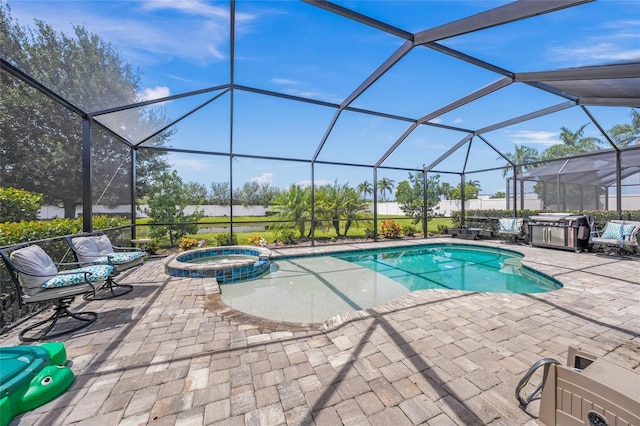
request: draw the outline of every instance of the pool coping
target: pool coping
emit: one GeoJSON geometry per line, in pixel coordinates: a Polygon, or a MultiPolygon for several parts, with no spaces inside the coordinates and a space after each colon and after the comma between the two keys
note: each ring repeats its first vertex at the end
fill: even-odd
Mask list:
{"type": "Polygon", "coordinates": [[[176,253],[165,260],[164,265],[165,273],[173,277],[204,278],[215,278],[218,282],[229,283],[256,278],[268,272],[272,252],[264,247],[252,246],[219,246],[203,248],[176,253]],[[215,256],[238,255],[247,255],[253,257],[250,259],[237,259],[222,264],[192,263],[188,261],[212,256],[213,252],[215,256]]]}

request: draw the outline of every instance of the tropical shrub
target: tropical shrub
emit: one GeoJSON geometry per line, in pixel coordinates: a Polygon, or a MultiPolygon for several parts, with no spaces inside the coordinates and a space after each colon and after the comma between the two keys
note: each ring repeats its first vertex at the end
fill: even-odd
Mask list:
{"type": "Polygon", "coordinates": [[[231,234],[226,233],[222,233],[214,236],[214,240],[215,239],[218,246],[228,246],[237,245],[238,241],[237,240],[237,235],[233,233],[231,234]]]}
{"type": "Polygon", "coordinates": [[[409,237],[413,237],[414,236],[416,232],[416,228],[414,226],[410,225],[406,225],[402,227],[402,234],[405,236],[409,237]]]}
{"type": "Polygon", "coordinates": [[[258,235],[248,236],[248,241],[250,244],[263,247],[267,245],[266,241],[262,236],[258,235]]]}
{"type": "Polygon", "coordinates": [[[296,244],[297,240],[294,233],[290,231],[286,231],[282,232],[280,239],[285,245],[291,245],[296,244]]]}
{"type": "Polygon", "coordinates": [[[180,240],[179,244],[179,248],[183,250],[189,250],[197,246],[198,246],[199,242],[196,238],[182,237],[180,240]]]}
{"type": "Polygon", "coordinates": [[[158,239],[152,239],[152,241],[151,242],[146,244],[145,246],[145,250],[148,254],[153,255],[157,254],[160,248],[160,243],[158,239]]]}
{"type": "Polygon", "coordinates": [[[381,235],[386,238],[399,238],[401,233],[401,226],[395,220],[389,219],[382,222],[381,227],[381,235]]]}

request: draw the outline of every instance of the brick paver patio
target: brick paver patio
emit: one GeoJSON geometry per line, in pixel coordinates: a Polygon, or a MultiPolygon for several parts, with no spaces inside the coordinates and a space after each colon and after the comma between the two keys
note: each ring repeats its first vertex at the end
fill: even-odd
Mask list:
{"type": "MultiPolygon", "coordinates": [[[[116,299],[88,302],[76,300],[73,309],[98,311],[99,319],[90,327],[64,339],[76,380],[69,390],[54,401],[14,419],[13,424],[137,425],[141,424],[220,425],[454,425],[537,425],[538,404],[532,403],[526,413],[519,408],[514,396],[515,386],[522,374],[539,358],[552,357],[565,362],[568,345],[575,345],[632,369],[640,370],[640,259],[627,260],[574,252],[508,245],[526,255],[523,263],[563,281],[565,288],[549,293],[517,295],[428,290],[411,293],[386,305],[363,313],[339,316],[326,331],[293,328],[245,317],[227,308],[214,296],[216,284],[200,279],[176,279],[164,274],[162,260],[150,260],[121,281],[136,284],[133,292],[116,299]]],[[[0,337],[2,346],[18,345],[16,329],[0,337]]],[[[319,248],[279,249],[278,253],[315,250],[319,248]]],[[[485,241],[484,245],[501,245],[495,241],[485,241]]]]}

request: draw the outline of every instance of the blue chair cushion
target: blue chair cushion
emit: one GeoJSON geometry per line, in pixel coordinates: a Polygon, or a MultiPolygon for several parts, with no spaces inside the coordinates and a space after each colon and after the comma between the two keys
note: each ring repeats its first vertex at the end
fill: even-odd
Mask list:
{"type": "Polygon", "coordinates": [[[603,231],[600,237],[606,239],[621,240],[623,233],[623,225],[611,222],[607,222],[603,231]]]}
{"type": "Polygon", "coordinates": [[[499,228],[501,231],[505,231],[509,232],[518,231],[517,226],[517,224],[518,220],[514,218],[512,219],[506,218],[502,218],[500,219],[499,220],[499,228]]]}
{"type": "Polygon", "coordinates": [[[93,265],[84,267],[60,272],[59,274],[43,283],[42,288],[54,288],[63,287],[86,283],[87,281],[92,282],[105,281],[113,272],[115,268],[110,265],[93,265]],[[85,272],[90,272],[90,274],[85,274],[85,272]]]}
{"type": "Polygon", "coordinates": [[[635,228],[635,225],[633,224],[627,224],[622,226],[622,236],[624,237],[624,241],[630,241],[630,237],[635,228]]]}
{"type": "Polygon", "coordinates": [[[95,259],[91,262],[94,264],[109,265],[107,264],[116,265],[120,265],[128,263],[138,259],[144,257],[145,253],[141,251],[133,251],[129,252],[113,252],[95,259]]]}

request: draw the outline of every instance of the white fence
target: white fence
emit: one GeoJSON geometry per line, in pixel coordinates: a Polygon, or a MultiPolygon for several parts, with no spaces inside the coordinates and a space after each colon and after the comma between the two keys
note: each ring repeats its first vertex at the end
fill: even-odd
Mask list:
{"type": "MultiPolygon", "coordinates": [[[[511,202],[508,206],[506,198],[490,198],[486,196],[480,196],[480,198],[471,200],[465,202],[465,210],[501,210],[510,209],[511,202]]],[[[185,207],[185,214],[192,214],[196,207],[203,209],[206,217],[231,217],[231,206],[206,205],[202,206],[192,206],[185,207]]],[[[233,205],[233,217],[252,216],[265,216],[268,209],[261,206],[251,206],[233,205]]],[[[461,200],[441,200],[435,212],[440,215],[449,216],[454,212],[461,211],[461,200]]],[[[94,214],[121,215],[130,215],[131,206],[125,205],[110,207],[97,205],[93,208],[94,214]]],[[[378,203],[378,215],[405,215],[397,202],[378,203]]],[[[42,219],[49,219],[59,217],[64,217],[64,209],[56,206],[43,206],[38,217],[42,219]]],[[[622,210],[640,210],[640,195],[622,195],[622,210]]],[[[530,210],[543,210],[542,203],[535,193],[525,195],[524,208],[530,210]]],[[[609,195],[609,210],[615,210],[616,206],[615,196],[609,195]]],[[[82,207],[77,207],[76,212],[77,217],[82,214],[82,207]]],[[[142,218],[148,217],[138,210],[137,217],[142,218]]],[[[604,205],[604,195],[600,204],[604,205]]],[[[520,203],[518,199],[518,209],[520,209],[520,203]]],[[[147,207],[143,205],[141,209],[147,207]]]]}
{"type": "MultiPolygon", "coordinates": [[[[231,206],[226,206],[208,205],[200,206],[190,205],[184,209],[185,214],[192,214],[197,207],[203,209],[206,217],[218,217],[231,216],[231,206]]],[[[265,216],[267,209],[261,206],[251,206],[233,205],[233,217],[250,216],[265,216]]],[[[98,205],[93,208],[94,214],[117,215],[129,215],[131,211],[131,205],[123,205],[112,207],[98,205]]],[[[41,219],[50,219],[58,217],[64,217],[64,209],[56,206],[43,206],[38,216],[41,219]]],[[[137,213],[137,218],[145,218],[149,217],[140,211],[148,206],[142,205],[137,213]]],[[[76,207],[76,218],[82,214],[82,206],[76,207]]]]}

